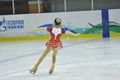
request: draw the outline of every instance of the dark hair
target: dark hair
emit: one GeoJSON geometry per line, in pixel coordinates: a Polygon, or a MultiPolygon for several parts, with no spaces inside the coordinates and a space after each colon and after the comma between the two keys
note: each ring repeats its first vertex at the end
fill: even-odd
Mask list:
{"type": "Polygon", "coordinates": [[[55,18],[54,22],[56,25],[60,25],[61,23],[61,18],[55,18]]]}

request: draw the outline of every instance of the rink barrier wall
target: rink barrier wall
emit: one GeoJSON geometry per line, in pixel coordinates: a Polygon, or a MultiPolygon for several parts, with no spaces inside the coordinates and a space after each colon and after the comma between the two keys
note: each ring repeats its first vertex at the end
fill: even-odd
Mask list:
{"type": "MultiPolygon", "coordinates": [[[[63,23],[63,27],[66,27],[70,29],[74,30],[78,33],[80,33],[80,35],[76,37],[77,36],[62,36],[62,39],[66,39],[67,38],[71,39],[88,38],[103,38],[103,34],[100,28],[102,27],[102,21],[101,10],[95,10],[93,11],[85,11],[71,12],[49,13],[34,14],[30,14],[12,15],[4,15],[0,16],[0,42],[9,41],[15,41],[32,40],[47,40],[49,39],[49,35],[48,33],[43,31],[37,32],[31,32],[30,30],[34,28],[38,28],[43,25],[54,24],[52,23],[55,18],[58,17],[62,18],[63,23]],[[41,35],[43,36],[40,36],[41,35]]],[[[120,21],[119,15],[120,17],[119,11],[120,13],[120,9],[112,9],[114,10],[109,10],[109,20],[112,21],[113,28],[112,26],[110,30],[110,38],[118,37],[120,38],[120,27],[119,23],[120,21]],[[113,29],[114,25],[115,24],[116,29],[113,29]]]]}

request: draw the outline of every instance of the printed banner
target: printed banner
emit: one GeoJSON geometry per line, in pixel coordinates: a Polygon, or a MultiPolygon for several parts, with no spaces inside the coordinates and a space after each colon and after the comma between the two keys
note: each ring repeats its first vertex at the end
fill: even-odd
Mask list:
{"type": "MultiPolygon", "coordinates": [[[[8,15],[0,16],[0,37],[10,37],[29,36],[33,36],[48,35],[48,32],[42,31],[31,31],[32,29],[42,27],[49,27],[49,26],[53,27],[54,25],[54,19],[57,18],[57,17],[62,19],[62,25],[61,27],[65,29],[69,30],[73,32],[83,34],[81,35],[92,34],[98,34],[102,35],[102,23],[101,10],[97,10],[93,11],[87,11],[69,12],[51,13],[46,13],[34,14],[30,14],[12,15],[8,15]]],[[[110,32],[113,33],[120,33],[120,9],[116,9],[114,10],[109,10],[109,16],[110,22],[109,20],[110,32]]]]}

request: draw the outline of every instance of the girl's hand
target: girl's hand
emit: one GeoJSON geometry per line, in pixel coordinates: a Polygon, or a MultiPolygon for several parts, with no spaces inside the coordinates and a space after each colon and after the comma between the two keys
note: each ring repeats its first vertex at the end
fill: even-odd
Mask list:
{"type": "Polygon", "coordinates": [[[36,30],[34,29],[30,29],[29,32],[34,32],[36,30]]]}

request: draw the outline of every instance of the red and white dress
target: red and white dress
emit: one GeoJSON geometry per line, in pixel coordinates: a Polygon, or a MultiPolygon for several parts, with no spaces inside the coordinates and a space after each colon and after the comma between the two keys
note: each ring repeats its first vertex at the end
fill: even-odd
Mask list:
{"type": "Polygon", "coordinates": [[[46,47],[47,46],[54,48],[58,47],[60,48],[64,47],[62,45],[62,43],[60,39],[61,35],[65,33],[65,30],[64,30],[60,28],[54,28],[48,27],[47,30],[50,34],[51,35],[51,39],[46,43],[46,47]]]}

